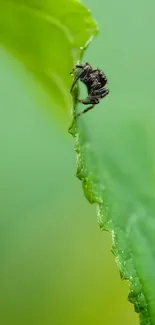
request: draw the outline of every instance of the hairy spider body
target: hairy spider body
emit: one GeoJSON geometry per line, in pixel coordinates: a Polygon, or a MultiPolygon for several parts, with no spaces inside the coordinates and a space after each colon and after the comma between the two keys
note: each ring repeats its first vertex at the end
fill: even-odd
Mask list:
{"type": "Polygon", "coordinates": [[[80,113],[76,115],[76,117],[81,115],[92,109],[95,105],[99,103],[100,99],[104,98],[109,92],[110,91],[106,88],[103,87],[107,84],[107,79],[103,71],[99,69],[92,69],[92,67],[87,63],[83,64],[85,65],[79,64],[77,64],[73,69],[71,73],[72,74],[76,69],[80,69],[80,71],[75,75],[74,80],[72,84],[70,92],[72,93],[73,90],[78,80],[85,84],[87,88],[88,96],[86,99],[82,100],[79,99],[77,100],[85,105],[90,104],[92,104],[92,105],[85,109],[80,113]]]}

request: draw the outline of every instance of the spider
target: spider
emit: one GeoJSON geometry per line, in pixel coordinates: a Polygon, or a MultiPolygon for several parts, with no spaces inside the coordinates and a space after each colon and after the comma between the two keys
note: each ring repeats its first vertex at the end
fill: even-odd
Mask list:
{"type": "Polygon", "coordinates": [[[107,79],[103,71],[99,69],[92,69],[92,67],[87,63],[84,64],[79,64],[75,65],[75,66],[70,74],[74,74],[73,73],[76,69],[80,69],[80,70],[75,76],[70,90],[71,94],[73,90],[75,86],[75,85],[80,78],[81,83],[82,82],[86,85],[88,93],[88,97],[87,98],[83,100],[77,99],[77,101],[84,104],[84,105],[91,104],[93,104],[82,111],[82,112],[77,114],[75,117],[77,117],[87,112],[92,109],[95,105],[99,103],[100,99],[104,98],[109,92],[109,90],[103,87],[107,84],[107,79]]]}

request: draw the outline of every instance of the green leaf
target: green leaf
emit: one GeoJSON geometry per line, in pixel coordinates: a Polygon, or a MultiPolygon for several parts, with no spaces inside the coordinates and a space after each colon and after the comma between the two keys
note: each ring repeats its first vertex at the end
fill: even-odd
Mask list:
{"type": "MultiPolygon", "coordinates": [[[[110,95],[99,104],[104,108],[98,106],[93,110],[88,113],[81,116],[74,121],[70,131],[76,138],[76,150],[78,154],[78,165],[77,176],[82,182],[85,195],[90,203],[98,203],[98,218],[101,229],[112,232],[112,251],[116,258],[116,261],[120,271],[121,278],[129,281],[130,289],[129,300],[135,305],[135,311],[139,313],[141,324],[146,325],[155,325],[155,145],[155,129],[154,125],[155,115],[155,111],[148,108],[150,114],[143,108],[138,108],[136,111],[134,106],[126,109],[120,105],[120,110],[111,105],[112,95],[110,95]]],[[[77,107],[75,104],[75,109],[77,112],[77,107]]]]}
{"type": "Polygon", "coordinates": [[[16,0],[10,1],[4,0],[0,0],[0,43],[24,63],[27,68],[41,81],[43,86],[47,89],[61,111],[66,113],[72,105],[72,101],[69,92],[71,81],[69,73],[77,60],[79,60],[83,49],[87,44],[90,39],[97,31],[96,23],[92,20],[90,12],[84,6],[81,2],[73,0],[60,0],[56,1],[46,0],[16,0]]]}

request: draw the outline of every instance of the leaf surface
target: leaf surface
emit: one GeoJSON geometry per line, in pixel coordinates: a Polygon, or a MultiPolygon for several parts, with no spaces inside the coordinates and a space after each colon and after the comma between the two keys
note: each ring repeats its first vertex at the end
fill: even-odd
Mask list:
{"type": "MultiPolygon", "coordinates": [[[[98,203],[98,218],[101,229],[112,232],[112,250],[119,268],[122,279],[129,280],[130,289],[129,300],[134,303],[135,309],[140,315],[141,324],[146,325],[155,325],[155,175],[155,148],[154,144],[155,134],[154,122],[155,118],[155,113],[150,107],[149,114],[142,108],[135,111],[134,108],[126,109],[121,108],[117,110],[111,104],[111,94],[104,101],[93,110],[81,116],[74,121],[69,131],[76,137],[76,145],[75,149],[78,156],[78,162],[77,177],[81,180],[85,194],[90,203],[98,203]]],[[[75,106],[76,112],[84,108],[75,106]]]]}
{"type": "Polygon", "coordinates": [[[24,63],[27,68],[41,81],[43,86],[47,89],[61,111],[66,113],[72,105],[71,97],[69,91],[71,81],[69,73],[77,60],[79,60],[83,49],[89,40],[97,31],[97,25],[92,19],[90,13],[82,3],[78,1],[68,0],[51,1],[33,0],[16,0],[10,1],[4,0],[0,0],[0,43],[24,63]]]}

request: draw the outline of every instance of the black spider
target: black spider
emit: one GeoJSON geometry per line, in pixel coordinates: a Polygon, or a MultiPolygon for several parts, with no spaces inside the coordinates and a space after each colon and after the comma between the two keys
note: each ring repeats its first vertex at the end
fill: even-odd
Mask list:
{"type": "Polygon", "coordinates": [[[101,99],[106,96],[109,92],[109,90],[103,87],[107,84],[107,79],[103,71],[99,69],[92,69],[92,67],[87,63],[83,64],[85,65],[79,64],[75,65],[71,73],[72,74],[76,69],[80,69],[80,70],[75,76],[70,92],[72,93],[73,90],[76,83],[77,83],[78,79],[86,85],[88,93],[88,97],[87,98],[83,100],[77,99],[79,102],[85,104],[83,105],[91,104],[93,104],[80,113],[75,116],[77,117],[90,110],[97,104],[99,103],[99,99],[101,99]]]}

